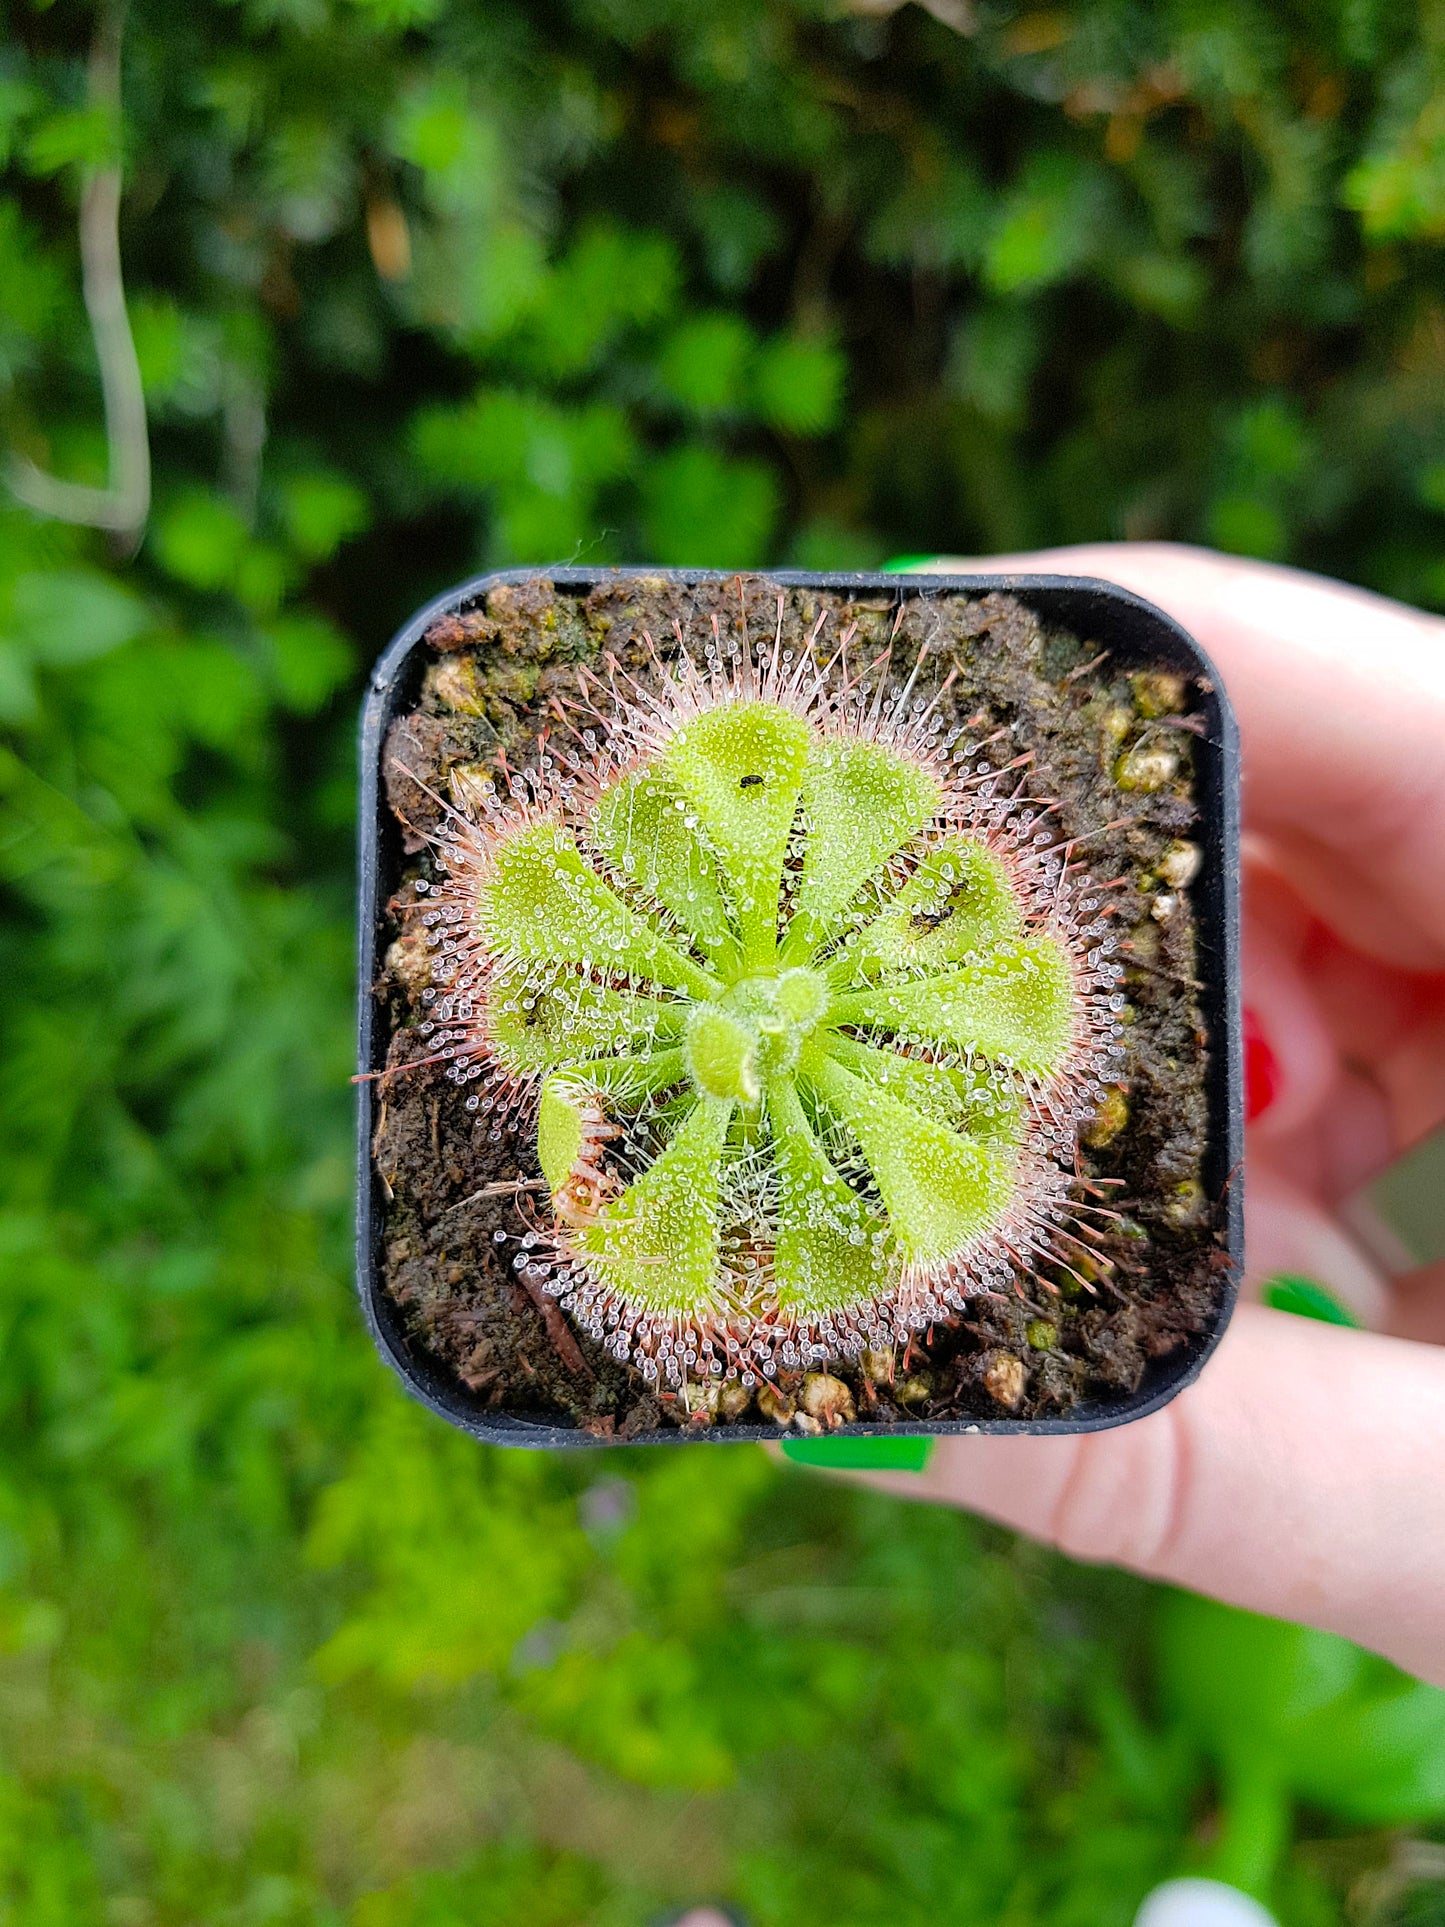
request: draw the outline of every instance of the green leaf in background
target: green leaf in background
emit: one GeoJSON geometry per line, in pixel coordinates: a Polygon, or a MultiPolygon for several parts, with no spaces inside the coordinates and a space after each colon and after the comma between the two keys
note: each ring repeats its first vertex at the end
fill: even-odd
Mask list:
{"type": "Polygon", "coordinates": [[[847,364],[838,350],[829,343],[800,337],[781,336],[763,345],[757,358],[753,377],[759,415],[763,421],[782,430],[813,437],[836,426],[841,411],[847,364]]]}
{"type": "Polygon", "coordinates": [[[701,416],[724,413],[737,408],[743,400],[748,367],[756,350],[752,331],[740,316],[722,313],[695,316],[682,324],[662,345],[657,369],[665,391],[683,407],[701,416]]]}
{"type": "Polygon", "coordinates": [[[779,511],[779,489],[771,469],[752,459],[728,457],[711,447],[687,444],[658,459],[648,469],[643,483],[645,524],[651,553],[663,564],[679,564],[695,545],[697,529],[707,527],[709,550],[718,566],[729,568],[757,567],[765,555],[779,511]]]}
{"type": "Polygon", "coordinates": [[[217,591],[235,585],[249,540],[244,518],[227,502],[197,490],[191,490],[157,509],[150,538],[158,560],[168,574],[189,588],[217,591]]]}
{"type": "Polygon", "coordinates": [[[8,617],[0,619],[5,638],[36,663],[54,667],[81,664],[108,653],[133,640],[149,626],[151,618],[144,601],[135,592],[95,570],[76,568],[26,572],[16,577],[10,587],[8,617]]]}
{"type": "Polygon", "coordinates": [[[364,530],[370,519],[370,508],[365,492],[343,474],[313,471],[299,473],[284,480],[280,486],[281,514],[286,533],[301,556],[310,563],[327,560],[343,542],[364,530]]]}
{"type": "Polygon", "coordinates": [[[1265,1898],[1289,1832],[1291,1803],[1298,1800],[1358,1826],[1425,1824],[1445,1817],[1445,1691],[1412,1681],[1388,1663],[1341,1638],[1254,1615],[1186,1594],[1166,1594],[1160,1602],[1158,1641],[1161,1692],[1168,1711],[1210,1756],[1222,1776],[1223,1828],[1208,1871],[1265,1898]]]}

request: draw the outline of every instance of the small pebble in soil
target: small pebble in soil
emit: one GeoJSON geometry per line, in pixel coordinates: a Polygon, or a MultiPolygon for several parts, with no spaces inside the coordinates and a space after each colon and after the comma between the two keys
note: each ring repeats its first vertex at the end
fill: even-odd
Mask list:
{"type": "Polygon", "coordinates": [[[1178,751],[1169,743],[1141,743],[1119,758],[1114,766],[1114,780],[1118,788],[1131,792],[1153,793],[1174,780],[1180,772],[1180,757],[1178,751]]]}
{"type": "Polygon", "coordinates": [[[1026,1372],[1022,1360],[1013,1354],[997,1351],[988,1355],[982,1374],[982,1383],[992,1399],[1009,1410],[1016,1409],[1022,1400],[1026,1384],[1026,1372]]]}
{"type": "Polygon", "coordinates": [[[786,1427],[793,1419],[795,1408],[792,1400],[776,1386],[765,1383],[758,1388],[756,1396],[759,1409],[764,1417],[780,1427],[786,1427]]]}
{"type": "Polygon", "coordinates": [[[430,686],[438,701],[451,711],[480,717],[486,714],[485,698],[479,686],[476,668],[472,658],[463,656],[449,656],[436,665],[429,674],[430,686]]]}
{"type": "Polygon", "coordinates": [[[837,1429],[841,1425],[852,1421],[855,1415],[854,1401],[850,1390],[842,1380],[825,1373],[809,1373],[803,1380],[801,1402],[804,1412],[829,1430],[837,1429]]]}
{"type": "Polygon", "coordinates": [[[1180,1228],[1185,1228],[1198,1224],[1206,1208],[1206,1197],[1201,1185],[1195,1179],[1188,1179],[1176,1185],[1164,1207],[1164,1216],[1170,1224],[1180,1228]]]}
{"type": "Polygon", "coordinates": [[[1151,670],[1137,673],[1130,678],[1136,710],[1144,717],[1150,719],[1179,713],[1186,704],[1186,684],[1184,678],[1172,672],[1151,670]]]}
{"type": "Polygon", "coordinates": [[[717,1409],[720,1415],[730,1421],[736,1421],[746,1413],[753,1401],[753,1393],[737,1379],[733,1378],[724,1381],[718,1388],[717,1409]]]}
{"type": "Polygon", "coordinates": [[[1199,845],[1179,838],[1167,845],[1156,865],[1158,877],[1173,890],[1185,890],[1198,874],[1203,860],[1199,845]]]}
{"type": "Polygon", "coordinates": [[[418,997],[432,982],[432,955],[427,939],[427,933],[422,927],[414,927],[395,939],[386,951],[385,968],[400,982],[411,996],[418,997]]]}
{"type": "Polygon", "coordinates": [[[1093,1119],[1081,1133],[1082,1142],[1090,1149],[1101,1149],[1113,1142],[1127,1126],[1129,1119],[1129,1109],[1127,1097],[1123,1089],[1117,1086],[1106,1089],[1093,1119]]]}
{"type": "Polygon", "coordinates": [[[1124,741],[1135,726],[1135,717],[1130,710],[1121,706],[1115,706],[1105,712],[1101,721],[1101,731],[1104,741],[1106,754],[1116,750],[1124,741]]]}

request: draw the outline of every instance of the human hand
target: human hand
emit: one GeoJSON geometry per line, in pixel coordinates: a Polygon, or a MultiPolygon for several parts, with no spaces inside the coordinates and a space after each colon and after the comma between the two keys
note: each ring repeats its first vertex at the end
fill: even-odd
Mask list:
{"type": "Polygon", "coordinates": [[[923,1474],[850,1474],[897,1494],[958,1504],[1053,1544],[1077,1558],[1120,1565],[1254,1610],[1337,1632],[1442,1685],[1445,1681],[1445,1263],[1390,1279],[1350,1233],[1338,1206],[1375,1172],[1445,1119],[1445,620],[1300,572],[1166,544],[1102,544],[930,565],[938,571],[1040,572],[1102,577],[1143,595],[1182,622],[1216,661],[1239,718],[1243,745],[1246,874],[1244,996],[1257,1042],[1246,1195],[1247,1280],[1286,1270],[1316,1276],[1375,1330],[1350,1331],[1243,1304],[1199,1381],[1154,1415],[1117,1430],[1079,1435],[940,1439],[923,1474]]]}

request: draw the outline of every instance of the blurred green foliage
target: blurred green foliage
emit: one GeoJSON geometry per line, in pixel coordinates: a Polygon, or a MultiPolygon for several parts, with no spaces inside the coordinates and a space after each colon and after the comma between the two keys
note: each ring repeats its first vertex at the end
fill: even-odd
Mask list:
{"type": "MultiPolygon", "coordinates": [[[[1156,1691],[1144,1587],[1081,1572],[961,1519],[911,1511],[775,1469],[749,1448],[546,1460],[480,1450],[407,1405],[369,1352],[348,1288],[351,723],[364,667],[409,608],[473,568],[523,560],[866,566],[889,554],[1121,534],[1194,538],[1303,562],[1445,607],[1445,12],[1365,0],[1269,8],[1244,0],[911,6],[787,0],[131,0],[119,128],[86,90],[95,15],[78,0],[8,0],[0,12],[0,415],[8,444],[69,479],[104,482],[107,449],[75,240],[83,173],[124,155],[122,247],[155,461],[155,505],[138,555],[9,504],[0,509],[0,983],[0,1920],[36,1927],[355,1922],[357,1927],[617,1927],[710,1891],[744,1901],[762,1927],[936,1923],[1122,1927],[1149,1882],[1204,1857],[1221,1748],[1156,1691]]],[[[1273,1898],[1291,1927],[1323,1924],[1399,1853],[1382,1812],[1307,1801],[1273,1898]]],[[[1424,1889],[1374,1884],[1423,1922],[1424,1889]]]]}

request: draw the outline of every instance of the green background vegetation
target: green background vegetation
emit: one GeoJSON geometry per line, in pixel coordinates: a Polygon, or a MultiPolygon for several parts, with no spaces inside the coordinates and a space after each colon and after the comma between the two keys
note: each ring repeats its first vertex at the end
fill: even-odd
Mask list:
{"type": "MultiPolygon", "coordinates": [[[[479,1449],[407,1404],[372,1355],[351,1300],[348,1250],[352,724],[365,667],[414,604],[475,568],[521,561],[871,565],[889,554],[1119,534],[1181,536],[1298,561],[1445,607],[1445,12],[1438,1],[1081,0],[1077,5],[696,0],[134,0],[125,26],[123,125],[87,99],[92,12],[75,0],[0,8],[0,405],[6,442],[65,477],[102,483],[107,451],[74,237],[83,175],[124,153],[122,241],[156,465],[154,509],[136,554],[7,502],[0,510],[0,1134],[0,1922],[619,1927],[706,1891],[743,1900],[763,1927],[939,1923],[1123,1927],[1147,1884],[1206,1855],[1225,1743],[1169,1681],[1278,1678],[1154,1633],[1158,1598],[955,1517],[905,1509],[774,1468],[752,1448],[544,1459],[479,1449]]],[[[1445,1920],[1439,1853],[1388,1824],[1430,1807],[1430,1789],[1331,1800],[1360,1770],[1340,1719],[1320,1730],[1273,1898],[1288,1922],[1445,1920]]]]}

